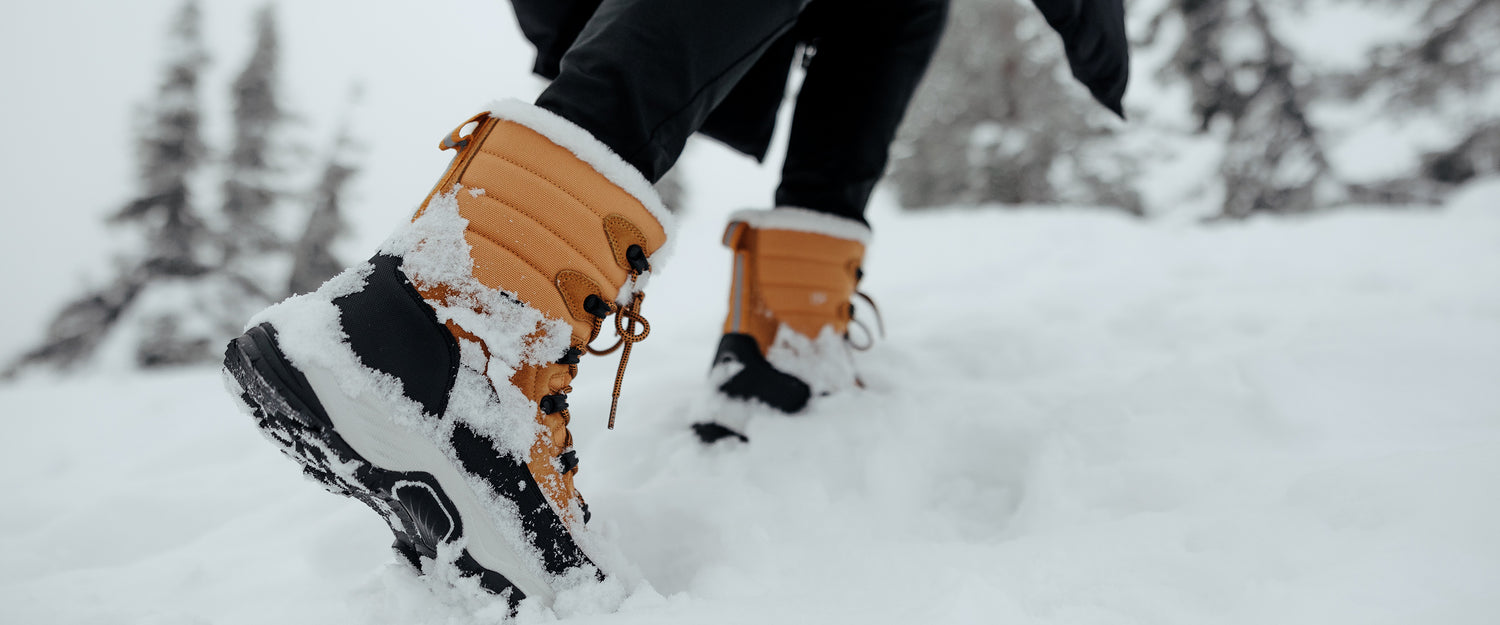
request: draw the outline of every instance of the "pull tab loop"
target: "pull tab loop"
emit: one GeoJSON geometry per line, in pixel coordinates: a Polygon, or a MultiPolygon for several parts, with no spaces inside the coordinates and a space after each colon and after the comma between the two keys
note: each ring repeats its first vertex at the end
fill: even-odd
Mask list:
{"type": "Polygon", "coordinates": [[[439,146],[440,150],[456,149],[461,150],[465,148],[469,145],[472,134],[462,134],[465,128],[472,124],[481,123],[490,116],[488,112],[482,112],[473,116],[461,124],[442,139],[439,146]]]}

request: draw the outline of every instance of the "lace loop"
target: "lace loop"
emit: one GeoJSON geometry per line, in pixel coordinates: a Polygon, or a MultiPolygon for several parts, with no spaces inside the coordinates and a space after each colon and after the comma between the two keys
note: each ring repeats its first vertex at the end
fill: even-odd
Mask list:
{"type": "Polygon", "coordinates": [[[612,400],[607,429],[613,429],[616,417],[619,397],[622,389],[623,377],[634,344],[646,338],[650,331],[649,322],[639,313],[644,297],[644,293],[636,292],[627,307],[616,307],[615,327],[620,337],[620,343],[623,347],[612,394],[612,400]],[[637,321],[643,326],[639,333],[634,332],[637,321]],[[629,318],[628,324],[621,321],[621,317],[629,318]]]}
{"type": "MultiPolygon", "coordinates": [[[[866,351],[873,347],[876,339],[875,335],[863,321],[854,317],[853,312],[854,308],[851,302],[850,307],[850,327],[857,326],[861,329],[865,339],[862,344],[854,341],[851,334],[846,331],[844,340],[849,347],[857,351],[866,351]]],[[[860,291],[855,291],[854,295],[858,296],[866,302],[874,313],[880,339],[885,339],[885,331],[883,323],[883,318],[877,306],[871,297],[860,291]]]]}
{"type": "Polygon", "coordinates": [[[611,354],[618,350],[624,343],[624,339],[620,338],[612,345],[606,348],[601,349],[597,349],[589,345],[585,345],[585,348],[589,354],[597,356],[606,356],[611,354]]]}
{"type": "Polygon", "coordinates": [[[621,309],[615,317],[615,327],[621,341],[638,342],[647,338],[650,332],[649,322],[639,314],[640,301],[644,295],[638,294],[630,307],[621,309]],[[635,334],[634,329],[638,321],[642,326],[641,333],[635,334]],[[629,318],[628,327],[622,324],[622,318],[629,318]]]}
{"type": "Polygon", "coordinates": [[[867,294],[861,291],[855,291],[854,295],[858,296],[866,302],[874,313],[876,320],[880,338],[885,339],[885,331],[883,323],[883,318],[877,306],[872,298],[867,294]]]}
{"type": "Polygon", "coordinates": [[[594,325],[589,340],[582,345],[582,350],[592,355],[605,356],[623,348],[613,389],[611,406],[607,428],[613,429],[616,419],[619,397],[621,393],[624,373],[634,344],[647,338],[650,333],[650,325],[647,319],[641,315],[640,310],[644,297],[644,293],[636,292],[628,305],[622,307],[612,302],[603,302],[603,306],[607,306],[608,310],[594,325]],[[614,315],[614,326],[619,339],[608,348],[595,349],[591,344],[599,335],[603,319],[610,315],[614,315]],[[638,323],[641,327],[640,332],[635,331],[638,323]]]}
{"type": "Polygon", "coordinates": [[[862,321],[855,319],[851,319],[849,327],[859,326],[864,336],[864,340],[862,343],[854,341],[851,333],[846,332],[845,337],[845,343],[851,348],[857,351],[866,351],[873,347],[875,340],[874,336],[866,325],[862,321]]]}

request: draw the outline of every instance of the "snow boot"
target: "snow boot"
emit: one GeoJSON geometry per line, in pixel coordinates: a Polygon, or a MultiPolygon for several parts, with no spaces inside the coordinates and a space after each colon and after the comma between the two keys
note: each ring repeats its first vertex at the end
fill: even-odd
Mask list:
{"type": "MultiPolygon", "coordinates": [[[[723,241],[735,254],[728,310],[714,362],[714,379],[723,379],[717,390],[730,398],[758,401],[788,414],[800,411],[814,393],[823,394],[857,385],[848,343],[854,312],[852,298],[862,274],[861,265],[870,231],[866,224],[805,209],[780,208],[772,210],[740,211],[731,216],[723,241]]],[[[718,430],[706,433],[703,424],[694,427],[705,440],[718,430]]]]}
{"type": "Polygon", "coordinates": [[[401,227],[368,262],[345,271],[311,294],[291,298],[258,314],[225,351],[226,382],[268,437],[330,491],[362,501],[385,518],[395,536],[395,550],[422,573],[461,586],[473,584],[506,598],[513,607],[527,596],[551,605],[559,586],[603,576],[586,553],[588,508],[572,486],[579,465],[572,444],[567,396],[580,359],[610,317],[624,347],[617,375],[623,375],[631,346],[649,332],[639,306],[654,255],[666,241],[671,218],[644,177],[587,132],[548,111],[511,101],[470,120],[442,140],[442,148],[456,150],[456,157],[410,223],[401,227]]]}

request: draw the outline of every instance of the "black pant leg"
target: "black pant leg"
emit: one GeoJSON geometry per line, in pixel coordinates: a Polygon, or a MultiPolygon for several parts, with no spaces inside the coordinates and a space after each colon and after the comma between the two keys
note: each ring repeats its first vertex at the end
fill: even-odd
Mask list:
{"type": "Polygon", "coordinates": [[[673,165],[688,139],[768,47],[795,24],[806,0],[604,0],[561,61],[559,75],[539,97],[535,104],[572,121],[593,134],[643,173],[648,180],[656,181],[673,165]]]}
{"type": "Polygon", "coordinates": [[[776,205],[806,208],[861,221],[870,195],[888,163],[890,143],[937,46],[946,21],[948,0],[817,0],[805,11],[805,26],[815,38],[815,49],[797,100],[781,183],[775,195],[776,205]]]}

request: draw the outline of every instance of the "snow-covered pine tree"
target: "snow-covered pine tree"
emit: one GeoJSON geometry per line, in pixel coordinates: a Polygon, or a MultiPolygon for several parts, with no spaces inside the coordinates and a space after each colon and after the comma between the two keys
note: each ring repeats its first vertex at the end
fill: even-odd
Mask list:
{"type": "Polygon", "coordinates": [[[69,370],[83,363],[93,354],[115,326],[121,315],[136,298],[144,284],[144,272],[137,266],[121,272],[106,286],[91,291],[69,302],[53,318],[40,345],[22,354],[0,371],[0,379],[10,379],[25,369],[47,367],[59,370],[69,370]]]}
{"type": "Polygon", "coordinates": [[[1407,119],[1425,117],[1442,119],[1450,136],[1446,146],[1423,154],[1420,170],[1407,177],[1361,188],[1370,199],[1392,198],[1398,200],[1436,202],[1452,188],[1478,176],[1500,173],[1500,56],[1493,50],[1500,30],[1500,3],[1493,0],[1431,0],[1411,31],[1420,35],[1380,46],[1373,52],[1369,68],[1341,78],[1345,98],[1381,98],[1386,115],[1407,119]]]}
{"type": "Polygon", "coordinates": [[[110,339],[136,366],[151,367],[211,361],[216,355],[218,338],[235,329],[223,313],[254,287],[219,270],[222,260],[221,239],[204,221],[191,193],[195,178],[209,154],[202,139],[198,85],[209,58],[201,35],[201,12],[197,0],[185,0],[174,19],[167,38],[167,76],[150,111],[150,121],[142,134],[139,162],[145,197],[132,203],[114,217],[115,222],[135,224],[146,231],[145,263],[140,272],[141,287],[119,319],[110,339]]]}
{"type": "Polygon", "coordinates": [[[342,198],[347,182],[359,172],[353,158],[353,145],[346,126],[338,134],[319,181],[311,196],[311,209],[302,234],[292,248],[293,264],[287,287],[288,294],[306,293],[316,289],[325,281],[339,272],[346,265],[332,253],[332,245],[348,228],[341,216],[342,198]]]}
{"type": "Polygon", "coordinates": [[[1168,81],[1182,81],[1188,84],[1199,131],[1214,132],[1223,122],[1225,148],[1219,171],[1225,193],[1220,217],[1243,218],[1259,212],[1298,213],[1325,206],[1346,196],[1347,188],[1335,177],[1317,128],[1309,121],[1307,84],[1313,79],[1297,55],[1276,33],[1271,14],[1262,0],[1173,0],[1153,19],[1145,39],[1149,45],[1168,24],[1181,28],[1178,46],[1159,76],[1168,81]]]}
{"type": "MultiPolygon", "coordinates": [[[[207,59],[200,32],[200,12],[196,2],[189,0],[177,12],[168,31],[165,73],[153,103],[141,111],[136,150],[140,195],[109,217],[110,223],[141,231],[144,240],[138,251],[117,261],[118,270],[109,284],[91,291],[65,305],[50,324],[41,345],[23,354],[4,371],[6,378],[27,367],[71,368],[89,359],[110,336],[117,333],[150,284],[164,280],[194,279],[211,272],[213,235],[194,206],[190,180],[206,159],[206,150],[200,134],[200,116],[197,86],[207,59]]],[[[142,363],[163,359],[162,352],[177,353],[184,349],[177,332],[181,322],[166,311],[144,322],[151,330],[140,335],[141,351],[137,356],[142,363]]]]}
{"type": "Polygon", "coordinates": [[[1056,37],[1033,7],[1015,0],[954,0],[945,35],[894,145],[890,179],[896,186],[901,204],[909,208],[996,202],[1010,204],[1062,202],[1109,205],[1140,213],[1140,200],[1125,181],[1129,168],[1102,145],[1111,132],[1107,112],[1093,103],[1086,90],[1072,81],[1056,37]]]}
{"type": "Polygon", "coordinates": [[[227,157],[225,178],[222,187],[222,212],[227,228],[224,244],[226,262],[231,262],[243,254],[255,254],[283,249],[286,245],[274,227],[274,209],[281,193],[275,186],[277,133],[287,118],[278,97],[279,39],[273,5],[268,4],[258,9],[255,19],[255,42],[251,57],[232,85],[233,117],[233,143],[227,157]]]}
{"type": "Polygon", "coordinates": [[[195,276],[206,272],[214,259],[208,259],[213,236],[193,204],[190,179],[206,161],[207,151],[200,132],[200,105],[197,91],[200,75],[208,60],[200,32],[201,15],[196,1],[188,0],[178,12],[168,33],[166,72],[154,102],[145,113],[146,119],[137,139],[138,173],[143,193],[111,217],[111,222],[141,228],[145,234],[145,265],[149,276],[195,276]]]}

